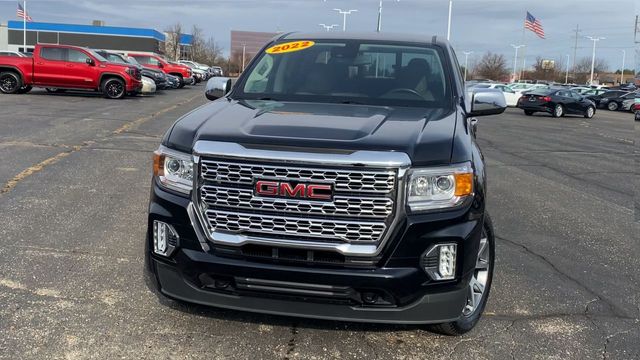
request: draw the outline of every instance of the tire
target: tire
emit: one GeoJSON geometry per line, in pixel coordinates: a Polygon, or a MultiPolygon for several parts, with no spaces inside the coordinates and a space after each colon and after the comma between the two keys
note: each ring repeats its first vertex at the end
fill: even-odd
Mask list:
{"type": "Polygon", "coordinates": [[[101,90],[105,98],[112,99],[123,99],[126,95],[126,87],[124,81],[118,78],[111,77],[113,78],[108,78],[104,80],[101,85],[101,90]]]}
{"type": "Polygon", "coordinates": [[[18,92],[15,93],[20,94],[24,94],[30,92],[32,90],[32,86],[26,86],[22,87],[18,92]]]}
{"type": "MultiPolygon", "coordinates": [[[[493,276],[495,253],[495,238],[492,221],[488,213],[485,216],[481,238],[481,244],[479,249],[477,259],[485,261],[477,261],[477,264],[484,264],[480,267],[486,267],[486,270],[480,270],[477,267],[472,279],[478,281],[481,271],[486,271],[483,275],[485,284],[479,300],[472,309],[468,308],[472,305],[469,303],[470,299],[467,300],[467,304],[458,320],[451,322],[426,326],[428,330],[446,335],[457,336],[467,333],[474,328],[480,319],[487,302],[491,286],[493,276]],[[483,241],[486,246],[483,247],[483,241]]],[[[473,288],[470,282],[469,286],[470,294],[473,288]]]]}
{"type": "Polygon", "coordinates": [[[525,115],[530,116],[532,116],[534,113],[535,112],[530,110],[526,110],[524,111],[525,115]]]}
{"type": "Polygon", "coordinates": [[[18,94],[23,87],[23,83],[20,75],[14,72],[2,72],[0,75],[0,92],[6,94],[18,94]]]}
{"type": "Polygon", "coordinates": [[[178,77],[179,83],[177,88],[179,89],[184,88],[185,84],[183,76],[179,74],[176,74],[172,76],[174,76],[178,77]]]}
{"type": "Polygon", "coordinates": [[[595,108],[593,106],[589,106],[585,112],[584,117],[589,119],[593,117],[595,113],[595,108]]]}
{"type": "Polygon", "coordinates": [[[635,121],[640,121],[640,111],[635,111],[635,121]]]}
{"type": "Polygon", "coordinates": [[[619,106],[617,102],[614,101],[610,101],[607,105],[607,109],[611,111],[614,111],[618,110],[619,106]]]}
{"type": "Polygon", "coordinates": [[[557,103],[552,114],[553,117],[557,118],[561,117],[565,115],[565,111],[563,105],[557,103]]]}

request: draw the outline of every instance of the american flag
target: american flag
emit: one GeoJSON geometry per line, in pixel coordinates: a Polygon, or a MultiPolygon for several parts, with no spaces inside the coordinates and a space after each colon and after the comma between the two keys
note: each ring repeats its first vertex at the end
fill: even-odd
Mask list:
{"type": "Polygon", "coordinates": [[[32,19],[24,9],[21,4],[18,4],[17,15],[18,18],[20,18],[24,19],[29,22],[33,21],[32,20],[32,19]]]}
{"type": "Polygon", "coordinates": [[[525,22],[525,28],[530,30],[532,31],[538,36],[544,40],[545,36],[543,28],[541,22],[537,19],[530,13],[527,11],[525,22]]]}

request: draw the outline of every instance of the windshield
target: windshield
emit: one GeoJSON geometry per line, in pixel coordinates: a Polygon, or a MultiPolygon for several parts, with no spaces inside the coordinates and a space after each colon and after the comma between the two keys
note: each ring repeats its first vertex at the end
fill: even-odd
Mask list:
{"type": "Polygon", "coordinates": [[[85,48],[84,50],[91,54],[94,57],[99,61],[104,62],[106,62],[109,61],[102,56],[93,50],[91,49],[87,49],[85,48]]]}
{"type": "Polygon", "coordinates": [[[449,92],[449,83],[444,69],[441,52],[436,47],[391,44],[369,43],[356,40],[322,40],[316,41],[299,41],[277,44],[263,52],[245,76],[234,93],[234,98],[286,101],[345,103],[354,103],[372,105],[442,107],[446,106],[449,92]]]}
{"type": "Polygon", "coordinates": [[[129,64],[128,62],[124,60],[124,58],[117,54],[110,53],[106,53],[106,55],[105,57],[109,60],[107,61],[124,64],[129,64]]]}

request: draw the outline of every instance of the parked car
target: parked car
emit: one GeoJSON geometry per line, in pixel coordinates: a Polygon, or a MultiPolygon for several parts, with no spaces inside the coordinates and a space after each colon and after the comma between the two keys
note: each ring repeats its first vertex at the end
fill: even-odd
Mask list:
{"type": "Polygon", "coordinates": [[[212,76],[216,76],[220,77],[224,76],[224,73],[221,67],[217,66],[211,66],[212,76]]]}
{"type": "Polygon", "coordinates": [[[441,333],[459,335],[470,331],[480,319],[490,291],[495,257],[495,237],[486,207],[485,163],[475,138],[475,116],[499,114],[507,108],[501,91],[482,88],[468,95],[457,69],[457,61],[450,43],[437,37],[389,35],[343,35],[286,33],[268,43],[265,51],[256,55],[231,90],[231,78],[211,78],[204,95],[217,100],[194,111],[175,122],[154,154],[154,167],[144,254],[148,283],[159,295],[212,306],[273,314],[347,321],[428,324],[441,333]],[[388,77],[375,77],[375,55],[383,57],[396,72],[388,77]],[[339,55],[334,67],[323,62],[326,53],[339,55]],[[358,69],[358,77],[351,77],[348,69],[358,69]],[[350,84],[350,91],[345,93],[343,84],[350,84]],[[283,48],[297,51],[279,52],[283,48]]]}
{"type": "Polygon", "coordinates": [[[193,84],[193,79],[192,72],[190,68],[184,65],[178,64],[179,65],[173,64],[158,55],[152,54],[145,54],[129,53],[128,56],[135,58],[138,63],[145,67],[160,70],[167,74],[175,76],[178,78],[180,83],[179,88],[181,88],[188,84],[193,84]]]}
{"type": "Polygon", "coordinates": [[[24,57],[0,56],[0,92],[7,94],[29,92],[33,87],[54,88],[61,90],[70,89],[100,91],[106,98],[117,99],[124,98],[127,94],[139,92],[142,86],[140,71],[136,67],[129,65],[112,63],[91,49],[80,47],[64,45],[50,45],[36,44],[33,58],[24,57]]]}
{"type": "Polygon", "coordinates": [[[555,117],[561,117],[567,114],[577,114],[582,115],[586,118],[591,118],[595,114],[596,108],[595,104],[587,98],[573,91],[564,89],[537,89],[524,94],[518,101],[517,107],[523,109],[525,114],[530,116],[537,112],[545,112],[550,114],[555,117]]]}
{"type": "Polygon", "coordinates": [[[203,79],[204,81],[208,80],[212,76],[210,72],[210,67],[206,65],[198,63],[193,61],[185,60],[180,60],[179,63],[189,66],[192,70],[197,69],[203,72],[203,79]]]}
{"type": "Polygon", "coordinates": [[[206,71],[202,70],[197,67],[193,65],[180,62],[170,62],[171,64],[184,66],[188,67],[191,71],[194,79],[194,84],[197,84],[203,81],[208,78],[208,75],[206,71]]]}
{"type": "MultiPolygon", "coordinates": [[[[615,98],[627,93],[627,91],[619,90],[604,90],[604,92],[599,94],[600,95],[587,95],[588,99],[592,100],[596,105],[597,108],[601,108],[605,106],[608,101],[609,98],[615,98]]],[[[601,90],[599,89],[593,89],[596,90],[601,90]]]]}
{"type": "Polygon", "coordinates": [[[579,86],[577,87],[571,87],[570,90],[574,91],[580,94],[585,94],[586,92],[594,90],[590,87],[579,86]]]}
{"type": "Polygon", "coordinates": [[[606,93],[606,92],[610,90],[602,89],[591,89],[584,91],[581,95],[589,97],[596,96],[606,93]]]}
{"type": "Polygon", "coordinates": [[[0,56],[4,56],[21,57],[28,57],[28,56],[20,52],[14,51],[0,51],[0,56]]]}
{"type": "Polygon", "coordinates": [[[125,64],[137,67],[141,73],[141,76],[149,78],[153,80],[157,90],[166,88],[166,75],[161,71],[144,67],[138,63],[134,59],[121,54],[110,52],[104,50],[94,49],[94,51],[102,56],[109,61],[115,63],[121,64],[125,64]]]}
{"type": "Polygon", "coordinates": [[[636,93],[636,96],[634,102],[633,109],[634,113],[635,121],[640,121],[640,93],[636,93]]]}
{"type": "Polygon", "coordinates": [[[142,86],[141,93],[144,94],[152,94],[156,92],[157,88],[154,80],[148,77],[144,76],[142,76],[143,88],[142,86]]]}
{"type": "Polygon", "coordinates": [[[517,105],[517,102],[521,95],[520,92],[513,91],[509,86],[499,83],[479,83],[481,84],[476,84],[471,87],[477,89],[484,88],[497,89],[503,92],[507,105],[507,106],[514,107],[517,105]]]}
{"type": "MultiPolygon", "coordinates": [[[[633,100],[635,97],[635,93],[631,92],[621,91],[622,93],[617,96],[610,96],[604,97],[600,100],[599,105],[601,107],[606,108],[611,111],[614,111],[624,109],[623,102],[626,100],[633,100]]],[[[605,95],[609,93],[605,93],[605,95]]]]}

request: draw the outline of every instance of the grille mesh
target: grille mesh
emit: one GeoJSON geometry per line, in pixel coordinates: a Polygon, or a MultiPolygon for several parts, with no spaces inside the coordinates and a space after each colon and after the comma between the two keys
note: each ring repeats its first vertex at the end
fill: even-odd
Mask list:
{"type": "Polygon", "coordinates": [[[397,170],[371,169],[304,167],[289,164],[265,165],[252,162],[234,162],[209,158],[200,158],[197,197],[209,231],[218,231],[267,237],[286,238],[293,240],[307,240],[344,243],[371,244],[379,245],[393,220],[397,181],[397,170]],[[334,195],[332,201],[315,201],[304,199],[254,196],[253,184],[259,179],[269,179],[292,182],[329,183],[333,185],[334,195]]]}

